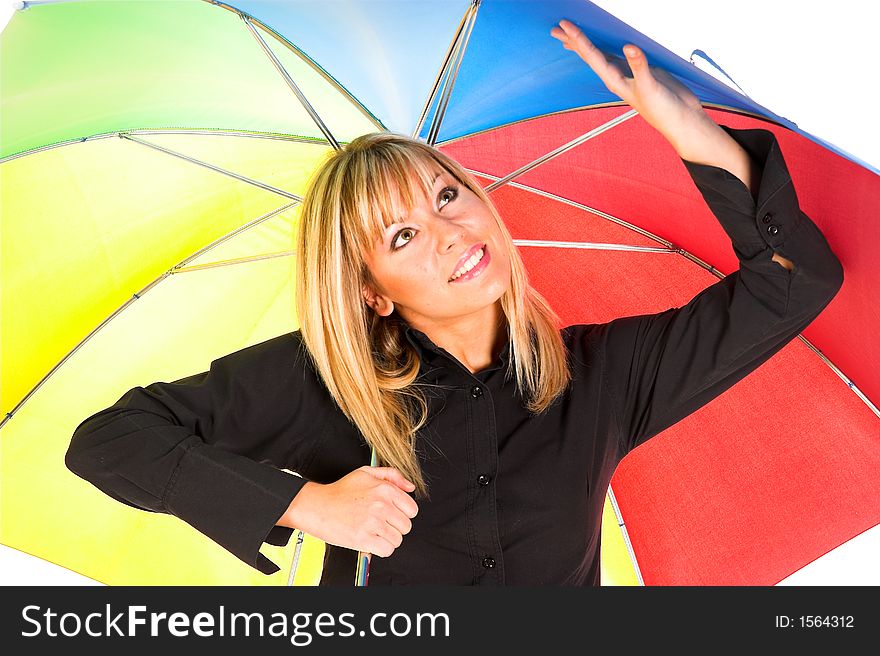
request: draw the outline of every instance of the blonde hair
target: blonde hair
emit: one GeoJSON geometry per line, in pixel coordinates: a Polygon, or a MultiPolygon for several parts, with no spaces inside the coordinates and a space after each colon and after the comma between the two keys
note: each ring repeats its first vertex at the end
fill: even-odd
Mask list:
{"type": "Polygon", "coordinates": [[[296,299],[302,337],[318,373],[339,407],[376,452],[378,464],[397,468],[416,485],[416,496],[427,497],[427,488],[415,450],[416,432],[427,422],[427,403],[417,380],[420,362],[417,352],[405,337],[406,324],[395,312],[386,317],[379,316],[366,303],[361,290],[371,279],[363,255],[370,251],[388,226],[408,213],[419,200],[432,195],[434,173],[439,165],[476,195],[492,210],[510,254],[511,280],[507,291],[500,298],[509,333],[509,376],[515,371],[517,389],[530,413],[543,413],[568,386],[570,376],[565,347],[559,332],[559,319],[540,294],[529,285],[525,267],[504,223],[480,184],[454,160],[422,142],[394,133],[375,133],[361,136],[331,155],[313,176],[302,204],[300,226],[297,234],[296,299]]]}

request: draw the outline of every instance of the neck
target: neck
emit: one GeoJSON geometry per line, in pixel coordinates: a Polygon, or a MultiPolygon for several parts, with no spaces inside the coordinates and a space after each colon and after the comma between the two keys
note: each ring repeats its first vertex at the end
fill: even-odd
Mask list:
{"type": "Polygon", "coordinates": [[[444,323],[434,322],[430,325],[419,325],[419,322],[408,322],[415,328],[426,334],[435,344],[448,352],[473,374],[492,365],[506,341],[507,336],[506,325],[500,300],[478,313],[457,318],[454,322],[444,323]]]}

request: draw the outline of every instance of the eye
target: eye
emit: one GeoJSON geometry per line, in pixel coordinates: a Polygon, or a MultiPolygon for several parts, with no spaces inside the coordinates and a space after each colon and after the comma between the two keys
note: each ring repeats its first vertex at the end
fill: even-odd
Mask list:
{"type": "Polygon", "coordinates": [[[441,202],[445,198],[447,199],[447,203],[455,199],[458,195],[458,191],[456,187],[449,186],[444,188],[438,195],[438,207],[442,207],[446,204],[441,202]]]}
{"type": "Polygon", "coordinates": [[[392,241],[392,246],[393,250],[398,250],[407,244],[415,235],[416,231],[411,228],[404,228],[396,233],[392,241]],[[401,239],[405,240],[401,243],[401,239]]]}

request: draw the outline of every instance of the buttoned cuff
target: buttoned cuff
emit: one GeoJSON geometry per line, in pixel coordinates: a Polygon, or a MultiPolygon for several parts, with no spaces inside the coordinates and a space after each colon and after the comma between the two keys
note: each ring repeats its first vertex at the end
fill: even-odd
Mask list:
{"type": "Polygon", "coordinates": [[[801,221],[799,203],[791,178],[775,136],[772,132],[762,129],[735,129],[722,125],[722,129],[741,145],[755,163],[761,173],[756,198],[739,178],[723,168],[681,160],[709,207],[731,239],[738,258],[742,260],[750,259],[767,248],[775,251],[784,245],[786,238],[797,230],[801,221]]]}
{"type": "Polygon", "coordinates": [[[163,495],[163,503],[168,512],[183,520],[228,550],[244,562],[265,574],[273,574],[281,569],[258,551],[264,541],[278,546],[286,544],[293,530],[276,525],[294,497],[307,481],[303,478],[286,473],[270,465],[245,458],[222,450],[207,448],[195,444],[185,451],[163,495]]]}

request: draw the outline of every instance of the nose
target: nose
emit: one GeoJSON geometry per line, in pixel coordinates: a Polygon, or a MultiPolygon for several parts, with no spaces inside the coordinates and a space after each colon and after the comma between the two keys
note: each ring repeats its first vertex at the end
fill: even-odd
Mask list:
{"type": "Polygon", "coordinates": [[[454,250],[455,247],[464,241],[466,234],[464,227],[461,223],[453,219],[441,216],[436,218],[436,230],[439,254],[446,254],[454,250]]]}

